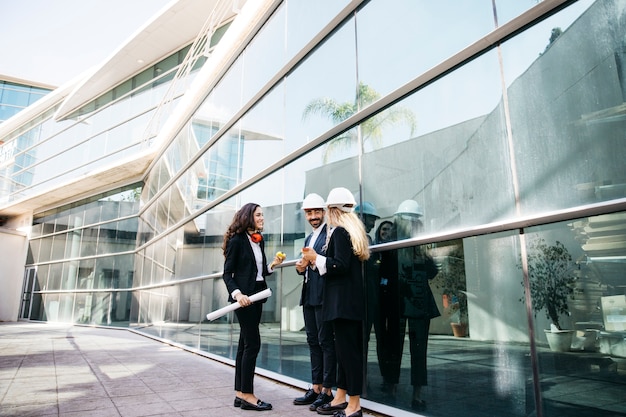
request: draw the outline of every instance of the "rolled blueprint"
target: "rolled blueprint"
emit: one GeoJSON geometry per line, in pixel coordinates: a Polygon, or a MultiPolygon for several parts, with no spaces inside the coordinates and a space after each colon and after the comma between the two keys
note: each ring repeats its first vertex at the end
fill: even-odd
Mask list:
{"type": "MultiPolygon", "coordinates": [[[[207,314],[207,318],[210,322],[224,315],[241,307],[238,302],[234,302],[234,303],[219,309],[207,314]]],[[[256,302],[268,298],[272,294],[271,290],[268,288],[264,290],[254,294],[249,297],[252,302],[256,302]]]]}

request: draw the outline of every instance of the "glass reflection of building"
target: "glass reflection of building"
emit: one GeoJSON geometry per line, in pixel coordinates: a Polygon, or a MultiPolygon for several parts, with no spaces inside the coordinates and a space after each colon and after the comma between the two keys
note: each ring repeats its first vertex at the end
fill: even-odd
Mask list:
{"type": "MultiPolygon", "coordinates": [[[[301,282],[292,265],[309,230],[299,204],[310,191],[325,196],[334,186],[343,186],[376,208],[378,219],[372,232],[374,260],[389,252],[417,253],[434,261],[438,273],[429,285],[442,315],[431,321],[428,342],[428,384],[422,390],[427,415],[448,416],[452,399],[471,415],[626,416],[626,214],[624,38],[626,1],[461,2],[389,1],[247,2],[235,10],[228,1],[218,25],[197,36],[212,11],[206,3],[181,0],[171,6],[188,11],[179,16],[194,36],[179,35],[177,52],[163,51],[124,71],[122,52],[69,91],[53,91],[44,105],[33,104],[29,119],[11,118],[0,126],[2,162],[0,215],[7,231],[28,220],[28,253],[23,255],[24,283],[6,282],[15,294],[3,294],[3,305],[16,305],[20,318],[130,327],[227,360],[233,359],[233,315],[208,323],[204,315],[228,302],[222,279],[222,236],[237,207],[252,200],[264,206],[267,252],[285,251],[289,259],[268,281],[274,294],[264,306],[262,348],[258,366],[274,378],[300,381],[305,389],[310,371],[299,298],[301,282]],[[551,350],[545,332],[551,322],[543,307],[549,282],[556,282],[558,326],[571,331],[565,349],[551,350]],[[412,215],[420,224],[405,238],[379,244],[373,233],[383,221],[409,220],[412,215]],[[464,324],[465,336],[454,337],[451,322],[464,324]]],[[[368,326],[367,384],[363,404],[374,410],[392,406],[394,415],[409,415],[412,411],[410,328],[402,330],[399,379],[392,395],[384,390],[377,350],[380,340],[381,278],[398,281],[397,303],[405,302],[409,272],[381,277],[382,260],[368,269],[368,326]]],[[[127,43],[128,50],[145,45],[145,34],[127,43]]],[[[181,21],[156,17],[155,23],[180,27],[181,21]]],[[[15,238],[2,231],[0,246],[8,248],[15,238]]],[[[0,261],[3,267],[16,267],[14,258],[0,261]]]]}
{"type": "MultiPolygon", "coordinates": [[[[0,123],[12,117],[22,110],[36,102],[49,93],[54,88],[40,83],[17,79],[13,77],[0,75],[0,123]]],[[[3,140],[0,140],[0,171],[3,176],[9,176],[10,172],[6,169],[12,169],[13,173],[21,171],[21,168],[30,162],[31,155],[27,152],[20,153],[14,157],[13,163],[7,164],[17,149],[27,149],[30,145],[32,135],[24,135],[3,147],[3,140]]],[[[14,176],[16,181],[26,182],[31,179],[27,173],[14,176]]]]}

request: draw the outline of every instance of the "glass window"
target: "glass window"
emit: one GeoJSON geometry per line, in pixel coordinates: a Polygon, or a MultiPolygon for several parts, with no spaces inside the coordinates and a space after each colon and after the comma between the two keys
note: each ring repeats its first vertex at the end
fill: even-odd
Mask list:
{"type": "Polygon", "coordinates": [[[588,8],[588,2],[578,2],[502,45],[503,60],[506,73],[514,154],[518,179],[522,213],[527,215],[626,197],[626,179],[623,162],[626,156],[622,133],[626,125],[626,119],[622,116],[624,83],[619,68],[623,59],[623,37],[619,34],[623,26],[616,3],[599,1],[588,8]],[[557,66],[567,70],[556,70],[557,66]]]}
{"type": "Polygon", "coordinates": [[[243,71],[242,84],[242,103],[246,102],[256,94],[286,62],[285,55],[286,34],[285,27],[285,9],[288,7],[284,6],[280,7],[263,27],[246,48],[242,56],[248,69],[243,71]]]}
{"type": "Polygon", "coordinates": [[[487,53],[456,71],[442,78],[361,124],[361,135],[366,153],[363,158],[363,200],[374,206],[380,219],[398,216],[414,219],[415,233],[431,233],[465,226],[491,222],[514,215],[514,201],[510,167],[504,155],[508,154],[504,119],[501,107],[501,90],[499,86],[497,60],[494,53],[487,53]]]}
{"type": "MultiPolygon", "coordinates": [[[[281,107],[285,108],[284,152],[287,153],[302,146],[353,115],[358,110],[357,89],[354,31],[354,19],[349,19],[336,33],[316,50],[299,66],[297,71],[288,76],[284,85],[284,103],[281,107]]],[[[328,163],[337,159],[337,155],[332,159],[327,155],[325,159],[328,163]]]]}
{"type": "Polygon", "coordinates": [[[41,242],[40,247],[39,257],[36,262],[46,262],[50,260],[52,251],[52,247],[53,239],[55,239],[51,236],[49,237],[40,239],[41,242]]]}
{"type": "Polygon", "coordinates": [[[319,32],[336,16],[338,12],[348,5],[349,2],[345,0],[338,1],[334,0],[323,0],[312,2],[304,2],[296,0],[288,0],[285,7],[283,8],[286,15],[286,43],[287,53],[284,59],[289,60],[297,53],[319,32]]]}
{"type": "Polygon", "coordinates": [[[58,234],[53,237],[52,244],[52,248],[51,260],[60,260],[64,258],[67,234],[58,234]]]}
{"type": "Polygon", "coordinates": [[[546,416],[564,415],[573,404],[579,408],[593,409],[596,414],[615,412],[614,404],[621,395],[623,378],[620,374],[621,364],[626,356],[626,342],[623,335],[626,330],[626,247],[615,243],[624,240],[624,228],[626,213],[620,212],[528,229],[525,234],[530,300],[535,319],[534,323],[540,373],[540,386],[546,416]],[[549,388],[558,380],[559,390],[549,388]],[[585,386],[584,393],[575,387],[585,386]]]}
{"type": "Polygon", "coordinates": [[[383,1],[372,1],[357,13],[357,30],[359,75],[360,81],[382,95],[387,94],[465,48],[474,40],[482,37],[494,29],[493,9],[490,1],[467,1],[447,0],[434,2],[426,0],[401,0],[390,3],[383,1]]]}

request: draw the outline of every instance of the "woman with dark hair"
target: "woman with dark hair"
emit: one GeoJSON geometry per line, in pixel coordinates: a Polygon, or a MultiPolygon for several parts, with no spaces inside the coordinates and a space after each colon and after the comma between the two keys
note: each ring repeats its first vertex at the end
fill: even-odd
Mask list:
{"type": "Polygon", "coordinates": [[[262,234],[264,220],[262,208],[258,204],[248,203],[241,208],[235,215],[224,236],[223,251],[225,258],[223,278],[227,288],[230,302],[237,302],[242,306],[235,311],[240,327],[240,333],[235,364],[235,387],[236,395],[233,406],[248,410],[266,411],[272,409],[272,405],[257,398],[254,394],[253,383],[257,357],[261,346],[259,326],[262,312],[262,305],[267,299],[254,303],[250,300],[249,296],[268,288],[265,278],[273,272],[273,267],[281,263],[283,258],[277,255],[269,266],[267,265],[262,234]]]}
{"type": "Polygon", "coordinates": [[[381,243],[385,243],[394,240],[393,232],[394,232],[394,223],[388,220],[383,220],[379,225],[375,233],[374,243],[378,244],[381,243]]]}

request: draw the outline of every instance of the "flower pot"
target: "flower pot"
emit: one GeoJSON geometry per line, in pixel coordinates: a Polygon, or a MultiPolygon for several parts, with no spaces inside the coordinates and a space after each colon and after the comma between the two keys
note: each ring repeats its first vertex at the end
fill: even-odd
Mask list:
{"type": "Polygon", "coordinates": [[[452,330],[455,337],[466,337],[467,335],[467,324],[465,323],[453,323],[455,322],[451,323],[452,330]]]}
{"type": "Polygon", "coordinates": [[[546,329],[544,331],[550,347],[551,351],[558,352],[566,352],[570,351],[573,337],[575,330],[557,330],[555,331],[546,329]]]}

